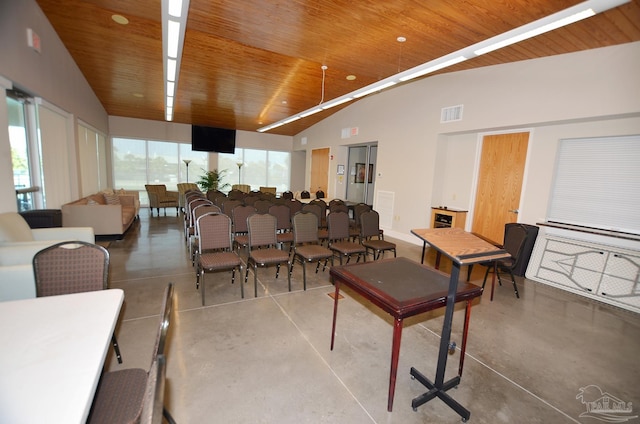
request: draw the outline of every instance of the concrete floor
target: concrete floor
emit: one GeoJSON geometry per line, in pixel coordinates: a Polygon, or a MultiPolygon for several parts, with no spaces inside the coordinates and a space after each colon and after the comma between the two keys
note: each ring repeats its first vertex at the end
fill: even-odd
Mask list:
{"type": "MultiPolygon", "coordinates": [[[[165,404],[178,423],[460,423],[460,417],[437,398],[413,411],[410,401],[427,390],[408,374],[413,365],[431,379],[435,376],[443,309],[406,320],[402,337],[394,407],[392,413],[386,411],[393,319],[348,290],[340,302],[334,351],[329,351],[333,303],[328,271],[308,274],[307,291],[302,290],[302,268],[297,263],[292,276],[292,292],[287,292],[286,275],[275,280],[275,268],[259,269],[258,298],[253,297],[253,274],[245,287],[245,300],[240,297],[240,279],[232,286],[229,272],[207,274],[206,306],[202,308],[200,293],[195,286],[195,273],[188,259],[182,232],[182,217],[169,210],[168,216],[152,217],[143,209],[140,222],[136,222],[123,239],[109,243],[111,263],[110,287],[125,289],[125,301],[116,333],[125,363],[118,365],[110,349],[106,368],[149,367],[159,317],[162,294],[169,281],[176,285],[175,302],[167,350],[168,366],[165,404]]],[[[595,400],[602,392],[627,403],[632,412],[612,414],[640,423],[640,362],[640,316],[525,279],[517,278],[521,299],[516,299],[511,285],[497,286],[493,303],[489,301],[489,290],[473,304],[462,384],[448,392],[471,412],[471,421],[477,423],[604,423],[601,415],[589,417],[583,400],[595,400]]],[[[398,255],[420,261],[421,246],[390,239],[398,244],[398,255]]],[[[459,346],[464,310],[456,307],[452,336],[459,346]]],[[[456,374],[460,350],[448,360],[446,380],[456,374]]],[[[475,267],[472,279],[482,279],[485,268],[475,267]]],[[[433,263],[434,253],[427,253],[427,263],[433,263]]]]}

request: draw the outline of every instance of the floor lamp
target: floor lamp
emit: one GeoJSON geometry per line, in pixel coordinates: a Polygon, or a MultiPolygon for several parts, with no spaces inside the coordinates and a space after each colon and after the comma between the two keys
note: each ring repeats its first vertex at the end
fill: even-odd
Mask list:
{"type": "Polygon", "coordinates": [[[191,162],[192,161],[188,159],[184,159],[183,162],[185,163],[186,167],[186,181],[188,184],[189,180],[189,165],[191,162]]]}
{"type": "Polygon", "coordinates": [[[243,165],[243,162],[237,162],[238,170],[239,168],[238,184],[241,184],[241,169],[243,165]]]}

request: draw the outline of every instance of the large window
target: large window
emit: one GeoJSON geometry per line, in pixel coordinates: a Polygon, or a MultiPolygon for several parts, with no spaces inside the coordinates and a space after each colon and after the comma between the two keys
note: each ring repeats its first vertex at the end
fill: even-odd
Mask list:
{"type": "Polygon", "coordinates": [[[218,154],[218,170],[226,170],[226,177],[224,181],[231,184],[249,184],[254,191],[263,186],[276,187],[277,192],[282,192],[290,189],[291,160],[291,156],[290,152],[273,151],[235,148],[235,154],[218,154]],[[237,164],[242,164],[241,168],[237,164]]]}
{"type": "Polygon", "coordinates": [[[144,184],[165,184],[168,190],[177,190],[176,184],[180,182],[196,182],[199,176],[208,168],[208,153],[191,151],[191,144],[171,142],[118,138],[113,138],[113,162],[114,188],[140,191],[141,203],[147,204],[148,200],[144,188],[144,184]],[[187,179],[187,167],[183,160],[190,160],[187,179]]]}
{"type": "Polygon", "coordinates": [[[640,135],[634,136],[560,140],[556,165],[556,169],[547,220],[553,222],[636,234],[640,234],[640,222],[638,218],[640,207],[640,168],[638,161],[640,154],[640,135]]]}

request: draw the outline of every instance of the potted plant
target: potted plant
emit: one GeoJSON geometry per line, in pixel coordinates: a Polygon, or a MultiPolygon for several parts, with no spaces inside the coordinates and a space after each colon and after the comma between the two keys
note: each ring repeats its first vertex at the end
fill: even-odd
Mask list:
{"type": "Polygon", "coordinates": [[[201,178],[196,182],[205,193],[210,190],[217,190],[221,191],[231,186],[227,183],[223,183],[222,180],[227,170],[222,170],[218,171],[217,169],[211,171],[207,171],[202,169],[205,173],[199,177],[201,178]]]}

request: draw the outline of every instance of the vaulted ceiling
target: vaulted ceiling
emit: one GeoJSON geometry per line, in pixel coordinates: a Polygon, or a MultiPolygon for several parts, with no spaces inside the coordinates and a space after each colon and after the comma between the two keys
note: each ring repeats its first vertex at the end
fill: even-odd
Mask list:
{"type": "MultiPolygon", "coordinates": [[[[576,0],[356,0],[191,0],[174,111],[174,122],[253,131],[264,126],[392,75],[580,3],[576,0]],[[327,66],[323,89],[322,65],[327,66]],[[396,40],[399,36],[407,38],[402,44],[396,40]]],[[[37,0],[109,115],[164,121],[164,108],[161,7],[159,0],[37,0]],[[111,18],[115,13],[126,17],[130,23],[121,26],[111,18]]],[[[640,0],[633,1],[572,25],[464,62],[438,72],[450,72],[626,43],[640,40],[640,0]]],[[[271,133],[294,135],[345,106],[339,106],[274,129],[271,133]]]]}

